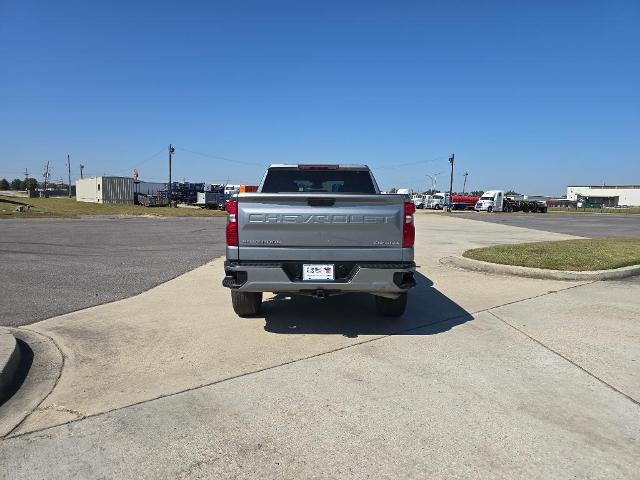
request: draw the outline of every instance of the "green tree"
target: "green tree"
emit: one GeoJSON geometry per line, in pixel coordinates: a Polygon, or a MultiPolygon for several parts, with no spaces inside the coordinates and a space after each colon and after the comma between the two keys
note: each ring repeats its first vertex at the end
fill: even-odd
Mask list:
{"type": "Polygon", "coordinates": [[[504,195],[509,196],[517,196],[521,195],[521,194],[513,190],[510,190],[504,193],[506,194],[504,195]]]}
{"type": "Polygon", "coordinates": [[[35,189],[38,187],[38,183],[36,179],[34,178],[27,178],[24,183],[23,187],[24,190],[35,189]]]}
{"type": "Polygon", "coordinates": [[[477,190],[479,191],[474,191],[470,192],[470,195],[477,196],[482,196],[484,192],[485,191],[477,190]]]}
{"type": "Polygon", "coordinates": [[[21,190],[23,185],[23,181],[17,178],[11,181],[10,186],[12,190],[21,190]]]}
{"type": "Polygon", "coordinates": [[[10,189],[10,185],[6,178],[2,178],[0,181],[0,190],[8,190],[10,189]]]}

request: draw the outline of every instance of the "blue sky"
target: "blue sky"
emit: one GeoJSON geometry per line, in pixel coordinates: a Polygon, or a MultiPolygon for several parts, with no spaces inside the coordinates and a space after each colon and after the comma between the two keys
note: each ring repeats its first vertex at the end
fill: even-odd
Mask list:
{"type": "Polygon", "coordinates": [[[203,1],[181,2],[0,0],[0,101],[0,177],[15,178],[26,168],[39,174],[47,160],[51,161],[54,177],[66,176],[65,155],[71,154],[74,178],[83,162],[86,174],[128,174],[137,166],[143,179],[165,180],[167,175],[166,145],[175,144],[174,178],[208,182],[257,183],[266,164],[283,162],[366,163],[372,167],[382,187],[427,188],[427,174],[440,173],[438,186],[446,187],[449,153],[456,153],[454,189],[461,190],[463,171],[469,171],[468,189],[512,188],[528,194],[564,194],[568,183],[640,183],[640,3],[608,1],[464,2],[203,1]]]}

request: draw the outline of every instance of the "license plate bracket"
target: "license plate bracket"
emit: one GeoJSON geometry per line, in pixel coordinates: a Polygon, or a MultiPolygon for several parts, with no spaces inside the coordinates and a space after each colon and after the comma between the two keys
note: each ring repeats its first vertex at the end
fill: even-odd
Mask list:
{"type": "Polygon", "coordinates": [[[335,268],[334,264],[303,264],[302,273],[302,277],[303,281],[331,281],[335,280],[335,268]]]}

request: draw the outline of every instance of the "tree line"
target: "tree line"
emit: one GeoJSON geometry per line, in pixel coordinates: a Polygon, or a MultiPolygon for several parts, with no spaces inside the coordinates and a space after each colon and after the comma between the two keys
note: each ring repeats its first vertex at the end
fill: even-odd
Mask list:
{"type": "MultiPolygon", "coordinates": [[[[42,182],[38,182],[35,178],[30,178],[22,179],[16,178],[10,181],[3,177],[0,181],[0,191],[13,190],[25,190],[41,188],[45,187],[42,182]]],[[[67,184],[62,183],[48,182],[47,187],[53,188],[66,189],[67,188],[67,184]]]]}

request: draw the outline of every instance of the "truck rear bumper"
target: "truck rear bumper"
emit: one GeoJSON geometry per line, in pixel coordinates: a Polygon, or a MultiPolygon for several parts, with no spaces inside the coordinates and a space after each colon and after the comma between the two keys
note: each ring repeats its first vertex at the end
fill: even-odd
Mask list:
{"type": "Polygon", "coordinates": [[[396,263],[380,262],[322,262],[335,264],[336,280],[330,281],[302,281],[301,276],[302,263],[320,263],[316,261],[310,262],[243,262],[226,260],[225,265],[225,277],[222,283],[224,287],[249,292],[266,292],[304,294],[318,296],[326,296],[340,293],[357,292],[373,293],[393,298],[415,286],[414,272],[416,267],[414,262],[400,262],[396,263]]]}

